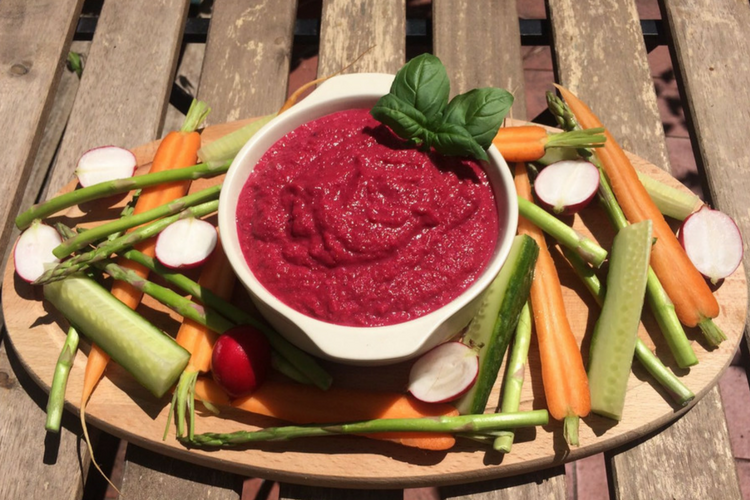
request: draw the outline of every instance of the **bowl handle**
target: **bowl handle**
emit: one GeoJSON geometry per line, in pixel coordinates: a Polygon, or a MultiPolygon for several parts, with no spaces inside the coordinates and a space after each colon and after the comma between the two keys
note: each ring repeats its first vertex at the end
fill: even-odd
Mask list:
{"type": "Polygon", "coordinates": [[[323,82],[311,93],[296,105],[295,108],[307,108],[327,99],[334,97],[339,98],[346,98],[350,96],[362,96],[363,92],[370,94],[376,98],[388,93],[395,75],[383,73],[357,73],[334,76],[323,82]]]}

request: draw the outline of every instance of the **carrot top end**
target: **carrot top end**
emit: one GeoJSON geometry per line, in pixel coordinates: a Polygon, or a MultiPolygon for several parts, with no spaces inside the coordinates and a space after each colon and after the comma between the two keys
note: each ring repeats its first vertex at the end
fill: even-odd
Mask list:
{"type": "Polygon", "coordinates": [[[180,131],[184,133],[190,133],[195,131],[200,127],[207,117],[211,110],[207,103],[194,99],[191,104],[180,131]]]}

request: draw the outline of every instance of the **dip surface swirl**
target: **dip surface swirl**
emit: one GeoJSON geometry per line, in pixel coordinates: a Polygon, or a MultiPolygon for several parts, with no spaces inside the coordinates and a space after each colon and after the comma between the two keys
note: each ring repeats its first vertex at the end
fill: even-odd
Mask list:
{"type": "Polygon", "coordinates": [[[427,314],[456,298],[481,274],[492,256],[498,237],[498,214],[492,190],[480,163],[466,159],[430,154],[411,148],[371,117],[367,109],[338,112],[305,124],[286,135],[263,155],[243,187],[237,209],[237,227],[243,254],[255,276],[268,291],[290,307],[306,315],[332,323],[355,326],[381,326],[399,323],[427,314]]]}

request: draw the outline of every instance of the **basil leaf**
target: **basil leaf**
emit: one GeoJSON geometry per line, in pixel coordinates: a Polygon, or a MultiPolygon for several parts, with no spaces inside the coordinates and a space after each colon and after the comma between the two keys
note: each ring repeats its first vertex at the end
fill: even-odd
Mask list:
{"type": "Polygon", "coordinates": [[[370,112],[375,119],[389,127],[394,132],[403,139],[412,140],[420,143],[424,138],[424,132],[427,121],[424,115],[410,104],[405,102],[392,94],[387,94],[380,98],[370,112]]]}
{"type": "Polygon", "coordinates": [[[427,136],[429,143],[437,152],[447,156],[471,156],[478,159],[487,161],[488,157],[485,150],[471,135],[467,130],[459,125],[451,123],[441,123],[434,131],[430,131],[427,136]]]}
{"type": "Polygon", "coordinates": [[[483,88],[472,90],[466,93],[454,97],[448,105],[443,118],[446,123],[451,123],[464,128],[483,149],[489,148],[502,122],[513,103],[514,98],[510,93],[502,89],[494,88],[483,88]]]}
{"type": "Polygon", "coordinates": [[[448,76],[444,66],[436,56],[429,54],[422,54],[409,61],[398,72],[390,89],[390,93],[411,105],[423,114],[428,121],[432,121],[440,117],[448,102],[450,87],[448,76]]]}

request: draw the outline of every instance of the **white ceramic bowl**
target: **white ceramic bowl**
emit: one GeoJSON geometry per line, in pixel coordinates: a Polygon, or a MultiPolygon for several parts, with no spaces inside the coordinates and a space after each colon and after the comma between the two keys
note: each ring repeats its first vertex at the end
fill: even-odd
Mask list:
{"type": "Polygon", "coordinates": [[[239,195],[247,179],[260,157],[279,139],[302,124],[334,112],[354,108],[371,107],[383,95],[389,92],[394,75],[361,73],[334,77],[325,82],[301,102],[270,122],[250,139],[236,157],[227,174],[221,195],[219,209],[219,228],[224,249],[233,268],[257,307],[270,324],[292,343],[314,355],[347,364],[372,365],[395,363],[417,356],[453,336],[466,326],[479,307],[483,293],[498,273],[508,254],[517,227],[518,211],[515,192],[509,168],[494,146],[489,149],[490,164],[487,172],[498,206],[500,229],[498,241],[490,262],[479,278],[459,296],[448,304],[422,317],[395,325],[372,327],[344,326],[321,321],[303,314],[289,307],[266,290],[254,276],[246,262],[239,244],[235,216],[239,195]]]}

